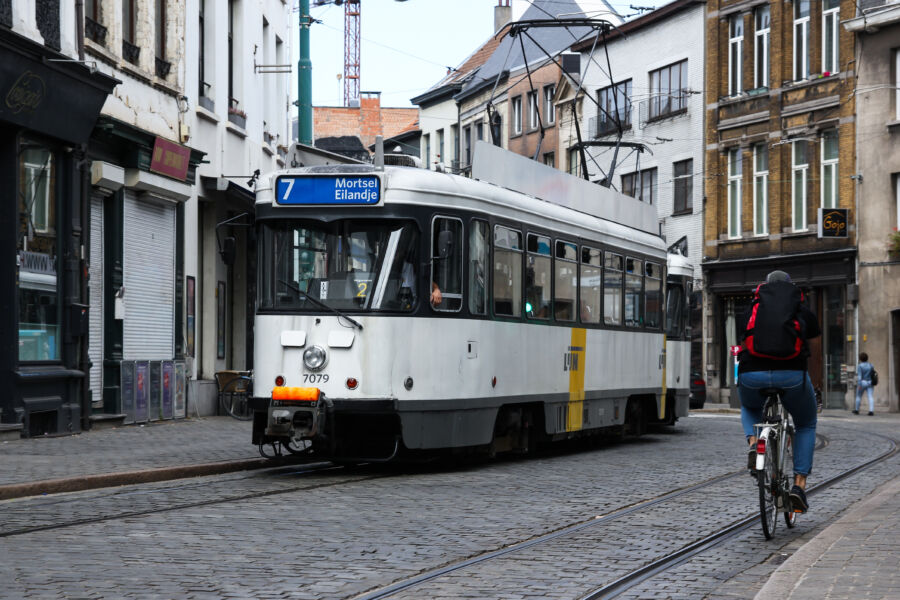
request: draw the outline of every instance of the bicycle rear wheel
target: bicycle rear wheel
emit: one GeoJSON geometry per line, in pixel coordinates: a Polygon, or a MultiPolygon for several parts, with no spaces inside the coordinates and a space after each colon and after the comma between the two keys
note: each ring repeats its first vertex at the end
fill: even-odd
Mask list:
{"type": "Polygon", "coordinates": [[[777,478],[774,456],[776,440],[771,436],[767,441],[764,457],[764,466],[762,470],[757,471],[757,478],[759,493],[760,515],[763,532],[766,539],[771,539],[774,535],[777,519],[775,500],[773,492],[777,478]]]}
{"type": "Polygon", "coordinates": [[[792,484],[790,473],[793,473],[793,450],[794,434],[792,426],[788,432],[785,449],[783,465],[785,472],[782,478],[782,483],[781,490],[785,495],[784,501],[787,505],[784,515],[785,522],[788,528],[793,528],[796,523],[797,513],[795,513],[790,505],[790,499],[788,494],[792,484]]]}
{"type": "Polygon", "coordinates": [[[220,395],[220,403],[224,411],[235,419],[246,421],[252,419],[253,415],[248,402],[250,394],[251,384],[251,379],[245,376],[241,376],[231,380],[224,386],[220,395]]]}

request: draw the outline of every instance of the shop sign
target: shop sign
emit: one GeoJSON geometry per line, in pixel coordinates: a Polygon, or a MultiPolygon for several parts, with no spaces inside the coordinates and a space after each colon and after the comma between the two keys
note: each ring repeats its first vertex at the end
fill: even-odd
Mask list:
{"type": "Polygon", "coordinates": [[[5,98],[5,104],[12,112],[12,114],[17,114],[23,111],[32,112],[40,105],[44,98],[45,94],[45,84],[42,78],[30,71],[25,71],[15,82],[10,88],[5,98]]]}
{"type": "Polygon", "coordinates": [[[157,136],[154,144],[150,167],[150,171],[171,177],[180,181],[185,181],[189,166],[190,149],[186,147],[157,136]]]}
{"type": "Polygon", "coordinates": [[[818,237],[821,238],[831,237],[844,238],[848,237],[848,209],[844,208],[819,208],[818,213],[818,237]]]}

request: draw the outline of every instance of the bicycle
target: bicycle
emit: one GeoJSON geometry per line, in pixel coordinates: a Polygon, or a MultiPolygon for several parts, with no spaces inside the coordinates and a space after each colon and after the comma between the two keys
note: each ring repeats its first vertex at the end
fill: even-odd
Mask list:
{"type": "Polygon", "coordinates": [[[783,513],[787,528],[795,527],[797,513],[793,510],[789,496],[792,485],[793,461],[793,447],[795,430],[790,415],[781,401],[784,390],[777,388],[767,388],[761,391],[766,398],[763,410],[763,423],[755,425],[757,437],[756,477],[759,491],[760,513],[763,532],[767,540],[773,538],[777,520],[777,513],[783,513]]]}
{"type": "Polygon", "coordinates": [[[215,374],[219,392],[218,397],[219,403],[225,413],[236,419],[244,421],[252,419],[253,413],[249,405],[249,399],[252,394],[252,386],[251,371],[220,371],[215,374]]]}

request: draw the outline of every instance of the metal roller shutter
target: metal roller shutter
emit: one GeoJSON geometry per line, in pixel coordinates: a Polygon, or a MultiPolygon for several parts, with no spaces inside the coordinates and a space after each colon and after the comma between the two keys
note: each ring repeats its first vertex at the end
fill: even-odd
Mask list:
{"type": "Polygon", "coordinates": [[[90,236],[89,299],[90,304],[89,319],[89,358],[92,364],[90,371],[90,388],[92,392],[92,401],[98,403],[102,401],[103,341],[103,260],[103,196],[98,194],[92,194],[91,199],[90,236]]]}
{"type": "Polygon", "coordinates": [[[176,210],[174,203],[139,199],[133,191],[129,190],[125,193],[124,212],[124,283],[125,317],[123,329],[123,354],[125,360],[170,359],[174,358],[174,297],[176,210]]]}

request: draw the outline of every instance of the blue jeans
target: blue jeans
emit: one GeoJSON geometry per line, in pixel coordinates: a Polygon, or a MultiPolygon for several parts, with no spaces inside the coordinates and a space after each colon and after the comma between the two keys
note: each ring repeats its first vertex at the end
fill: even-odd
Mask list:
{"type": "Polygon", "coordinates": [[[746,438],[757,434],[753,426],[763,421],[762,409],[766,399],[760,392],[763,388],[776,387],[784,390],[783,404],[792,417],[796,429],[794,443],[793,465],[795,474],[807,476],[811,471],[814,451],[817,419],[817,408],[814,390],[808,375],[803,371],[756,371],[739,374],[739,389],[741,404],[741,421],[746,438]]]}
{"type": "Polygon", "coordinates": [[[872,387],[871,383],[861,379],[856,391],[855,410],[859,411],[863,390],[867,391],[869,406],[869,412],[874,412],[874,401],[872,387]]]}

